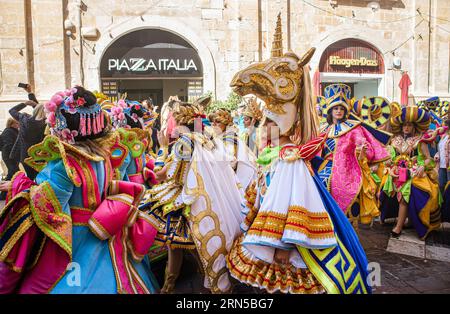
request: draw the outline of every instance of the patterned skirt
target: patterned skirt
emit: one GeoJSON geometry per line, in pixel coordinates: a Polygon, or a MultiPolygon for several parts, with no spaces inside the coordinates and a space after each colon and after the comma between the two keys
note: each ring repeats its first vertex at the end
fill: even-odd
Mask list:
{"type": "Polygon", "coordinates": [[[162,246],[166,246],[170,248],[194,249],[195,245],[190,234],[189,223],[184,213],[185,207],[168,213],[164,213],[164,206],[161,206],[149,211],[149,214],[155,217],[159,221],[158,230],[155,240],[156,243],[162,246]]]}
{"type": "Polygon", "coordinates": [[[275,262],[270,264],[256,257],[241,244],[243,236],[235,240],[235,242],[227,258],[227,266],[232,276],[239,281],[246,284],[257,288],[266,290],[270,293],[277,293],[275,292],[298,294],[320,294],[325,293],[325,289],[315,277],[308,269],[296,268],[292,264],[284,265],[276,263],[275,262]]]}

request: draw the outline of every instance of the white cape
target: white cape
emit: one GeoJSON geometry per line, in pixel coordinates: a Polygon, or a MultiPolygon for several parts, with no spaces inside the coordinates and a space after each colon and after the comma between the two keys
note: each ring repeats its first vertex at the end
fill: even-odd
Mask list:
{"type": "Polygon", "coordinates": [[[235,239],[241,234],[240,225],[244,219],[241,213],[241,193],[238,187],[236,176],[229,163],[223,155],[223,151],[216,149],[211,150],[203,146],[199,141],[195,139],[193,154],[182,195],[184,204],[191,205],[190,220],[191,235],[196,245],[205,273],[205,286],[215,293],[221,293],[228,292],[231,288],[230,278],[226,266],[226,257],[235,239]]]}

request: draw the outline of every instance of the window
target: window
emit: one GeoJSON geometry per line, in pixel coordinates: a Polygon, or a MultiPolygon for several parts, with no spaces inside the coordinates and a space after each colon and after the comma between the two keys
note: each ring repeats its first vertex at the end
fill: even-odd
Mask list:
{"type": "Polygon", "coordinates": [[[203,94],[203,87],[202,80],[190,80],[192,81],[188,81],[188,102],[192,102],[203,94]]]}

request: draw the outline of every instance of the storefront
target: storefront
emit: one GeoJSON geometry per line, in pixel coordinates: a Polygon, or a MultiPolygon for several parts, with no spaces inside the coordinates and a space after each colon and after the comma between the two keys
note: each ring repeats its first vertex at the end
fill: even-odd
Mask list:
{"type": "Polygon", "coordinates": [[[141,29],[121,36],[110,45],[102,56],[100,67],[101,86],[102,92],[111,98],[116,99],[125,93],[130,100],[140,100],[150,97],[156,105],[161,106],[171,95],[177,95],[181,101],[189,101],[203,94],[203,69],[201,61],[196,49],[185,40],[174,33],[158,29],[141,29]]]}
{"type": "Polygon", "coordinates": [[[337,83],[344,83],[348,85],[352,88],[352,97],[359,99],[365,96],[369,97],[373,96],[384,95],[384,86],[385,68],[383,56],[373,45],[364,41],[356,39],[345,39],[336,42],[327,47],[321,56],[319,68],[320,73],[322,94],[325,87],[330,84],[337,83]]]}

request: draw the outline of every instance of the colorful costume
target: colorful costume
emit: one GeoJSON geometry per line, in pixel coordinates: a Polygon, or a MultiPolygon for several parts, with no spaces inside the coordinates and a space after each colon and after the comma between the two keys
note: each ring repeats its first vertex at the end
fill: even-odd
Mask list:
{"type": "Polygon", "coordinates": [[[52,135],[46,137],[43,142],[30,148],[27,163],[40,172],[35,183],[20,172],[13,178],[8,195],[7,204],[0,214],[0,293],[7,293],[154,293],[157,287],[146,256],[156,234],[151,217],[136,209],[144,193],[144,186],[132,183],[112,180],[112,168],[108,159],[89,152],[93,146],[109,149],[116,140],[114,134],[105,135],[105,122],[101,108],[87,91],[80,96],[78,87],[54,96],[46,106],[52,135]],[[73,119],[70,115],[79,116],[79,127],[74,128],[73,119]],[[95,138],[82,145],[85,136],[95,138]]]}
{"type": "MultiPolygon", "coordinates": [[[[225,131],[218,135],[217,134],[217,139],[223,142],[223,147],[226,156],[229,156],[229,160],[233,169],[236,173],[238,179],[244,192],[249,185],[256,177],[256,158],[254,154],[242,140],[238,137],[238,130],[234,127],[231,115],[229,112],[223,109],[218,109],[217,111],[210,115],[209,119],[222,124],[226,127],[225,131]]],[[[216,146],[220,146],[217,142],[216,146]]]]}
{"type": "Polygon", "coordinates": [[[265,148],[257,162],[265,168],[255,185],[256,189],[247,191],[247,202],[244,212],[248,214],[242,227],[247,232],[236,241],[228,257],[228,267],[232,276],[241,282],[270,292],[297,293],[369,293],[371,288],[366,284],[367,271],[367,260],[354,231],[342,212],[321,183],[313,170],[311,161],[321,148],[326,138],[326,135],[307,141],[311,137],[317,136],[318,122],[311,93],[311,85],[307,65],[314,52],[313,48],[300,58],[292,52],[282,54],[281,40],[281,23],[279,17],[271,59],[252,65],[236,74],[231,84],[235,92],[241,95],[254,93],[267,104],[263,109],[264,117],[276,123],[283,138],[290,136],[301,145],[287,144],[282,147],[265,148]],[[279,250],[288,251],[289,259],[287,264],[278,263],[276,257],[279,250]],[[278,88],[270,82],[284,82],[288,87],[271,94],[278,88]]]}
{"type": "Polygon", "coordinates": [[[257,157],[260,144],[258,137],[258,126],[260,119],[261,121],[262,114],[258,104],[255,98],[252,98],[246,106],[243,113],[243,116],[247,116],[255,121],[255,125],[249,128],[245,128],[240,135],[240,139],[248,146],[255,156],[257,157]]]}
{"type": "MultiPolygon", "coordinates": [[[[241,195],[236,177],[229,163],[223,155],[221,150],[215,149],[214,142],[201,133],[187,131],[182,133],[172,148],[169,160],[163,169],[167,169],[167,179],[149,190],[150,197],[148,198],[149,214],[157,220],[159,225],[156,241],[167,246],[172,250],[179,249],[196,249],[205,275],[205,287],[209,288],[214,293],[226,292],[230,290],[231,286],[226,269],[225,257],[235,239],[240,233],[239,226],[243,218],[240,213],[241,195]]],[[[202,125],[203,114],[195,104],[181,104],[174,107],[174,118],[179,126],[190,126],[195,128],[202,125]]],[[[170,265],[179,261],[171,261],[169,252],[169,263],[166,269],[166,282],[163,288],[164,292],[172,292],[178,274],[168,271],[170,265]]]]}
{"type": "Polygon", "coordinates": [[[137,102],[132,102],[121,99],[115,104],[106,104],[102,107],[109,113],[113,127],[120,135],[119,140],[116,144],[112,154],[116,179],[123,180],[143,184],[149,187],[157,183],[154,172],[154,159],[152,155],[147,153],[148,149],[152,146],[152,140],[150,135],[151,129],[149,126],[155,121],[150,112],[137,102]],[[119,160],[122,162],[115,162],[119,160]]]}
{"type": "MultiPolygon", "coordinates": [[[[342,210],[356,225],[358,220],[365,224],[370,224],[373,218],[379,216],[378,203],[376,197],[377,185],[371,174],[370,165],[389,159],[389,155],[384,145],[389,141],[390,135],[377,130],[359,120],[346,118],[337,124],[327,124],[323,130],[328,136],[321,156],[325,159],[319,169],[320,178],[342,210]],[[366,147],[362,152],[356,149],[365,143],[366,147]]],[[[337,84],[327,86],[325,93],[328,100],[327,116],[331,115],[331,109],[337,106],[342,106],[350,113],[348,97],[351,89],[346,85],[337,84]]]]}
{"type": "Polygon", "coordinates": [[[389,147],[391,155],[391,163],[386,165],[386,173],[382,181],[382,193],[380,197],[381,205],[381,220],[383,221],[388,218],[397,217],[399,203],[403,198],[408,206],[408,215],[412,222],[418,234],[419,238],[424,239],[430,231],[437,229],[440,225],[440,213],[439,208],[441,201],[441,197],[437,181],[437,174],[434,168],[436,163],[431,159],[428,165],[425,164],[425,158],[421,144],[433,142],[443,129],[439,128],[434,131],[427,131],[430,123],[430,116],[426,111],[415,106],[409,106],[402,109],[402,114],[396,118],[391,122],[395,133],[400,133],[402,125],[407,122],[413,122],[417,131],[423,134],[405,138],[401,135],[398,135],[393,138],[389,147]],[[424,168],[424,176],[417,175],[419,168],[424,168]]]}

